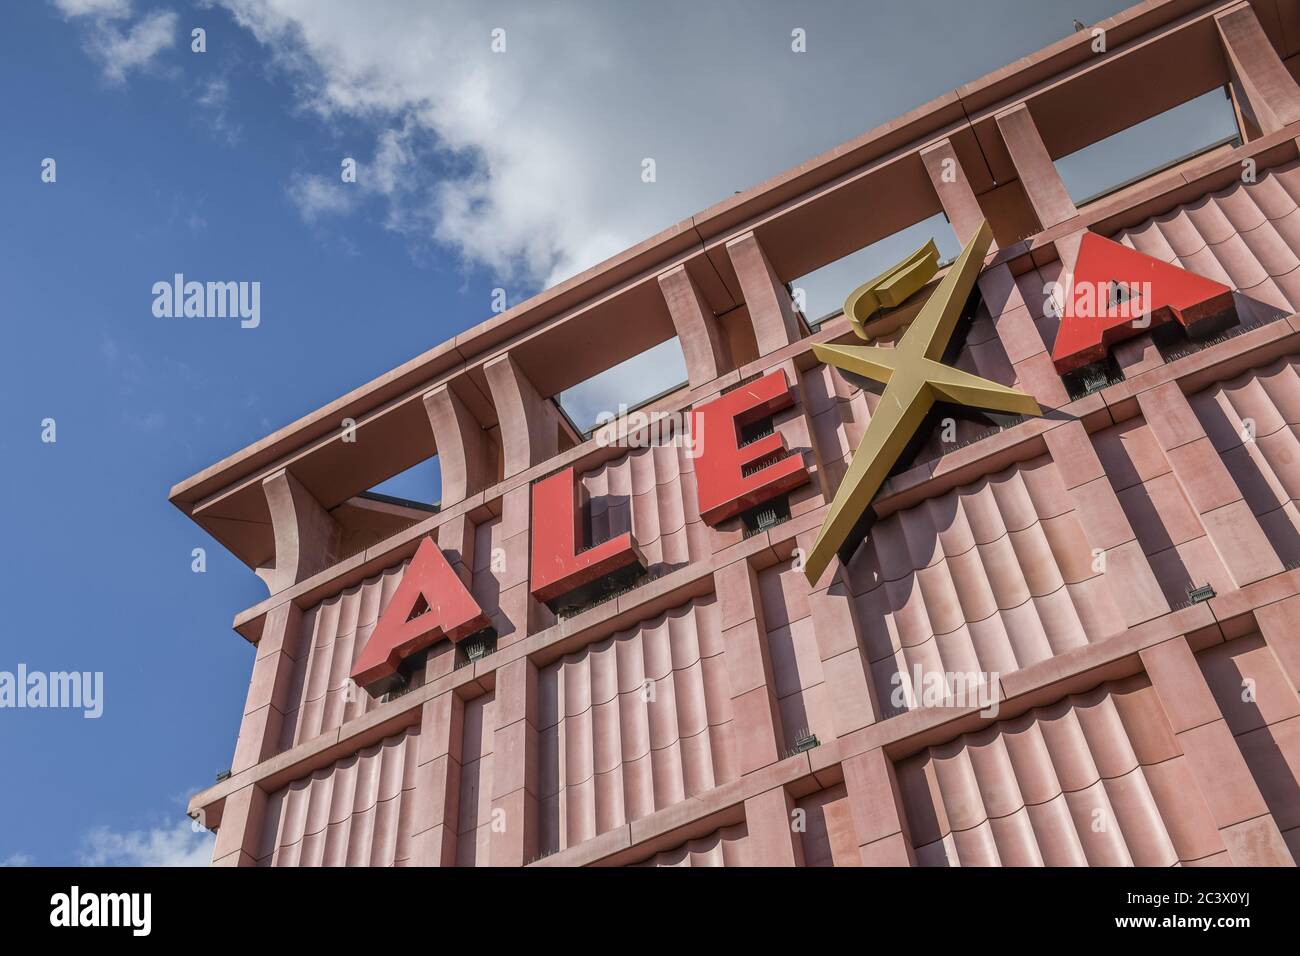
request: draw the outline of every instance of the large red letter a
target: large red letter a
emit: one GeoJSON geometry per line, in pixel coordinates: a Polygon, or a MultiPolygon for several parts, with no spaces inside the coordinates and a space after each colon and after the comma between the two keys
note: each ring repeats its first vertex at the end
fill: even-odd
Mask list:
{"type": "Polygon", "coordinates": [[[442,552],[430,537],[422,540],[397,589],[353,668],[351,676],[358,685],[368,688],[393,676],[404,659],[445,637],[456,642],[488,626],[489,620],[449,564],[442,552]]]}
{"type": "Polygon", "coordinates": [[[1223,284],[1189,272],[1091,232],[1085,232],[1079,249],[1073,279],[1052,354],[1056,371],[1062,375],[1105,358],[1110,346],[1173,318],[1186,327],[1229,314],[1233,307],[1232,290],[1223,284]],[[1110,301],[1114,288],[1121,288],[1135,297],[1121,304],[1110,301]],[[1142,290],[1149,290],[1149,296],[1141,296],[1142,290]]]}

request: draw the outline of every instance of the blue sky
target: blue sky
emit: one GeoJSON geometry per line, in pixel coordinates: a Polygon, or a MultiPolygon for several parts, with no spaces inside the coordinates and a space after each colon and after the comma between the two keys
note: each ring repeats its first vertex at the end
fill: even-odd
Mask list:
{"type": "MultiPolygon", "coordinates": [[[[0,738],[9,785],[0,789],[0,863],[203,862],[208,848],[182,815],[186,799],[230,763],[253,652],[229,627],[233,614],[266,596],[262,583],[165,501],[171,484],[487,317],[494,287],[505,287],[510,304],[716,201],[1067,33],[1073,16],[1093,21],[1123,7],[1111,1],[878,4],[821,3],[792,15],[783,4],[668,5],[666,14],[643,20],[618,4],[560,4],[547,20],[534,4],[471,6],[344,4],[249,0],[194,5],[163,0],[65,0],[4,5],[0,15],[0,275],[6,291],[2,492],[10,505],[3,586],[7,625],[0,634],[0,670],[103,671],[104,716],[90,721],[74,710],[0,710],[0,738]],[[193,279],[261,282],[261,325],[243,330],[235,319],[155,318],[151,286],[179,272],[193,279]],[[912,28],[908,7],[952,26],[942,35],[912,28]],[[658,181],[650,188],[639,179],[643,156],[658,158],[658,181]],[[808,30],[804,60],[789,52],[791,26],[808,30]],[[359,183],[339,183],[341,158],[359,160],[359,183]],[[505,23],[508,51],[493,58],[488,34],[505,23]],[[206,29],[207,53],[190,52],[190,28],[206,29]],[[193,548],[206,548],[207,572],[191,572],[193,548]],[[57,182],[41,182],[41,161],[56,160],[57,182]],[[57,442],[41,441],[44,419],[55,419],[57,442]]],[[[819,300],[832,303],[878,269],[861,260],[824,280],[819,300]]],[[[385,490],[434,500],[436,471],[425,466],[385,490]]],[[[676,365],[657,356],[638,378],[674,377],[676,365]]],[[[582,397],[589,411],[621,396],[599,389],[582,397]]],[[[1196,117],[1159,145],[1205,133],[1196,117]]]]}

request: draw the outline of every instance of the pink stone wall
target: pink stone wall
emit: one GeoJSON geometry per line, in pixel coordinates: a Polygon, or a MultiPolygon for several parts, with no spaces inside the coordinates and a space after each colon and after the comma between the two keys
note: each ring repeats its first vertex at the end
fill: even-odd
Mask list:
{"type": "Polygon", "coordinates": [[[1025,865],[1164,866],[1195,863],[1214,865],[1226,851],[1213,819],[1198,792],[1153,690],[1143,677],[1100,686],[927,750],[901,763],[899,775],[918,864],[934,866],[1025,865]]]}
{"type": "Polygon", "coordinates": [[[258,865],[287,866],[403,866],[410,858],[410,805],[416,798],[416,751],[419,741],[419,728],[412,728],[316,772],[269,795],[257,856],[258,865]]]}
{"type": "Polygon", "coordinates": [[[539,671],[540,846],[544,853],[563,849],[734,780],[738,775],[734,753],[731,696],[723,656],[719,608],[712,598],[694,602],[574,653],[539,671]]]}
{"type": "Polygon", "coordinates": [[[1300,474],[1294,465],[1300,461],[1300,373],[1296,359],[1284,358],[1208,388],[1190,397],[1193,410],[1280,558],[1290,567],[1300,561],[1300,474]]]}
{"type": "MultiPolygon", "coordinates": [[[[732,317],[764,313],[763,357],[704,381],[696,360],[690,391],[664,401],[681,411],[741,380],[782,369],[796,401],[773,424],[813,478],[790,496],[790,521],[747,535],[738,518],[711,528],[700,520],[693,459],[683,447],[631,448],[616,454],[591,442],[553,460],[528,443],[554,437],[550,420],[514,421],[511,475],[427,521],[500,634],[495,653],[457,668],[451,644],[438,644],[406,693],[384,701],[350,688],[349,671],[404,574],[403,541],[284,587],[239,625],[258,644],[231,777],[195,799],[218,822],[216,861],[246,865],[646,865],[651,866],[1292,865],[1300,856],[1300,305],[1300,122],[1268,141],[1208,155],[1078,211],[1059,202],[1047,150],[1021,102],[986,129],[1014,133],[1010,162],[1045,229],[984,270],[980,305],[955,364],[994,381],[1033,390],[1048,414],[955,449],[934,434],[877,501],[882,515],[852,562],[811,587],[800,566],[879,400],[817,361],[807,341],[781,323],[786,293],[776,264],[791,255],[789,225],[774,208],[762,227],[690,252],[690,284],[717,278],[686,298],[698,334],[717,298],[751,297],[732,317]],[[1243,322],[1260,326],[1168,362],[1151,349],[1122,361],[1124,380],[1069,402],[1047,356],[1058,330],[1044,297],[1084,227],[1137,222],[1112,234],[1120,243],[1233,286],[1243,322]],[[630,529],[654,574],[652,580],[560,622],[529,595],[529,480],[575,460],[595,542],[630,529]],[[980,676],[999,710],[915,698],[909,682],[918,667],[954,693],[960,674],[980,676]],[[1257,183],[1237,182],[1240,155],[1263,160],[1257,183]],[[1215,596],[1193,603],[1187,589],[1209,584],[1215,596]],[[1184,202],[1200,175],[1205,195],[1184,202]]],[[[980,196],[951,196],[934,184],[944,209],[980,210],[980,196]]],[[[528,388],[526,364],[506,354],[491,360],[528,388]]],[[[986,426],[957,422],[956,443],[977,439],[986,426]]],[[[934,153],[961,157],[947,138],[934,153]]],[[[819,336],[849,334],[832,320],[819,336]]]]}
{"type": "MultiPolygon", "coordinates": [[[[1093,568],[1094,555],[1057,465],[1045,456],[1011,468],[889,516],[876,524],[871,539],[853,560],[849,574],[862,635],[882,705],[894,696],[896,674],[909,678],[918,665],[928,672],[995,672],[1003,675],[1122,632],[1126,627],[1103,573],[1093,568]]],[[[890,705],[885,714],[901,710],[890,705]]]]}

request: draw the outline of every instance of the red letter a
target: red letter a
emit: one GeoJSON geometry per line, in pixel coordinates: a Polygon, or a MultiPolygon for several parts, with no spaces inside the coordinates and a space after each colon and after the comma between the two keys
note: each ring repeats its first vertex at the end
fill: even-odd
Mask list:
{"type": "Polygon", "coordinates": [[[1088,231],[1084,233],[1077,258],[1072,287],[1068,292],[1064,312],[1051,355],[1056,369],[1061,375],[1103,359],[1113,345],[1173,318],[1186,327],[1225,315],[1233,309],[1232,290],[1219,282],[1200,276],[1088,231]],[[1111,303],[1112,289],[1117,286],[1129,291],[1137,297],[1120,305],[1111,303]],[[1146,288],[1150,294],[1145,302],[1139,293],[1146,288]],[[1150,320],[1135,324],[1135,316],[1150,320]]]}
{"type": "Polygon", "coordinates": [[[403,660],[444,637],[456,642],[488,626],[489,620],[449,564],[442,552],[431,538],[425,537],[420,544],[387,608],[382,615],[350,674],[358,685],[368,688],[394,675],[403,660]]]}

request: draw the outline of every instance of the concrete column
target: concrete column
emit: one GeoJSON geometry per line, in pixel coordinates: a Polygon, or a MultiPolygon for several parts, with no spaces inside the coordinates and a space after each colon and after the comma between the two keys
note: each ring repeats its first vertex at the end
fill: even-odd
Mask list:
{"type": "Polygon", "coordinates": [[[1234,866],[1293,866],[1292,857],[1185,638],[1179,637],[1141,651],[1140,657],[1198,785],[1213,816],[1234,866]]]}
{"type": "Polygon", "coordinates": [[[301,610],[291,602],[286,601],[267,612],[257,650],[231,769],[232,774],[241,772],[278,753],[284,716],[291,708],[289,697],[301,641],[301,610]]]}
{"type": "MultiPolygon", "coordinates": [[[[1001,264],[985,270],[978,280],[983,298],[1008,358],[1016,374],[1015,386],[1034,395],[1042,405],[1057,407],[1068,402],[1068,395],[1050,360],[1049,343],[1044,342],[1008,266],[1001,264]]],[[[985,217],[949,139],[945,139],[922,150],[921,156],[936,192],[958,238],[964,245],[977,230],[985,217]]]]}
{"type": "Polygon", "coordinates": [[[217,866],[254,866],[260,843],[266,805],[266,794],[255,784],[249,784],[226,797],[214,847],[212,865],[217,866]]]}
{"type": "Polygon", "coordinates": [[[1245,122],[1243,137],[1248,141],[1266,136],[1300,120],[1300,90],[1267,37],[1252,7],[1246,2],[1214,16],[1223,50],[1231,74],[1234,99],[1245,122]]]}
{"type": "MultiPolygon", "coordinates": [[[[945,213],[955,232],[959,241],[963,246],[974,236],[985,217],[975,194],[957,156],[950,140],[945,138],[939,142],[923,148],[920,155],[945,213]]],[[[990,253],[997,248],[996,239],[990,247],[990,253]]]]}
{"type": "Polygon", "coordinates": [[[1048,349],[1028,307],[1008,266],[1000,263],[983,271],[978,280],[980,291],[1016,377],[1014,386],[1031,394],[1045,407],[1059,407],[1068,403],[1069,397],[1063,382],[1055,370],[1048,349]]]}
{"type": "Polygon", "coordinates": [[[1132,627],[1169,612],[1169,605],[1099,459],[1083,424],[1076,420],[1049,429],[1044,436],[1050,454],[1069,490],[1089,544],[1104,552],[1105,580],[1128,626],[1132,627]]]}
{"type": "MultiPolygon", "coordinates": [[[[497,584],[496,610],[490,612],[498,633],[498,650],[552,624],[556,619],[547,606],[531,596],[530,581],[531,487],[526,485],[506,492],[503,497],[500,536],[503,562],[498,565],[499,569],[491,572],[497,584]]],[[[490,555],[485,557],[490,564],[492,559],[490,555]]],[[[478,563],[483,564],[482,555],[478,563]]]]}
{"type": "Polygon", "coordinates": [[[463,701],[451,690],[423,704],[411,829],[412,835],[411,866],[454,866],[456,861],[461,766],[464,720],[463,701]]]}
{"type": "Polygon", "coordinates": [[[728,241],[726,248],[740,283],[745,304],[754,328],[759,355],[764,356],[798,340],[802,335],[799,320],[788,291],[774,270],[755,234],[750,232],[728,241]]]}
{"type": "Polygon", "coordinates": [[[443,522],[436,530],[437,543],[451,567],[467,588],[472,587],[475,558],[476,524],[466,516],[460,515],[443,522]]]}
{"type": "Polygon", "coordinates": [[[510,478],[556,455],[559,449],[560,417],[554,406],[538,392],[526,375],[509,354],[504,354],[487,362],[484,368],[500,424],[504,477],[510,478]]]}
{"type": "MultiPolygon", "coordinates": [[[[809,608],[834,717],[836,734],[840,737],[876,722],[880,713],[870,665],[857,636],[860,632],[853,597],[837,565],[835,570],[828,570],[808,595],[809,608]]],[[[812,549],[818,532],[814,530],[798,535],[797,545],[805,555],[812,549]]]]}
{"type": "Polygon", "coordinates": [[[341,537],[341,528],[302,484],[287,469],[281,469],[263,479],[262,486],[270,514],[275,544],[274,563],[256,570],[273,594],[298,583],[327,568],[337,561],[341,537]]]}
{"type": "Polygon", "coordinates": [[[858,841],[862,864],[866,866],[916,866],[914,852],[893,763],[880,748],[846,759],[842,764],[847,796],[858,841]]]}
{"type": "Polygon", "coordinates": [[[779,710],[773,688],[773,673],[756,574],[747,560],[740,560],[715,571],[715,588],[721,604],[725,658],[731,687],[738,767],[742,775],[779,761],[784,747],[784,737],[779,710]]]}
{"type": "Polygon", "coordinates": [[[1281,572],[1282,564],[1185,396],[1175,381],[1138,393],[1137,399],[1145,419],[1165,453],[1183,493],[1196,511],[1225,567],[1239,587],[1281,572]]]}
{"type": "Polygon", "coordinates": [[[711,382],[732,367],[728,348],[719,323],[699,291],[685,266],[679,265],[660,275],[658,281],[668,307],[684,355],[690,387],[695,388],[711,382]]]}
{"type": "Polygon", "coordinates": [[[538,856],[538,709],[537,668],[526,658],[519,658],[498,669],[496,673],[495,707],[496,721],[493,738],[492,785],[493,826],[489,841],[489,863],[493,866],[522,866],[538,856]]]}
{"type": "Polygon", "coordinates": [[[749,850],[749,865],[761,867],[792,867],[804,865],[802,845],[794,832],[792,814],[795,808],[795,802],[783,787],[777,787],[744,800],[749,850]]]}
{"type": "Polygon", "coordinates": [[[449,384],[444,383],[424,395],[423,400],[435,441],[441,477],[441,506],[445,508],[457,503],[489,486],[493,479],[491,444],[482,426],[449,384]]]}
{"type": "Polygon", "coordinates": [[[1300,596],[1294,596],[1285,600],[1271,604],[1259,609],[1255,613],[1256,622],[1266,643],[1277,659],[1293,688],[1300,690],[1300,596]]]}
{"type": "MultiPolygon", "coordinates": [[[[446,521],[438,526],[434,534],[438,546],[452,569],[467,589],[472,591],[475,559],[476,525],[468,516],[462,514],[446,521]]],[[[456,655],[453,650],[430,654],[425,663],[425,683],[450,675],[455,668],[456,655]]]]}
{"type": "Polygon", "coordinates": [[[1118,343],[1113,347],[1112,354],[1119,368],[1123,370],[1126,379],[1166,364],[1155,343],[1151,334],[1147,332],[1133,338],[1118,343]]]}
{"type": "Polygon", "coordinates": [[[1044,231],[1076,216],[1077,211],[1041,138],[1028,107],[1022,103],[996,115],[995,119],[1025,192],[1044,231]]]}

